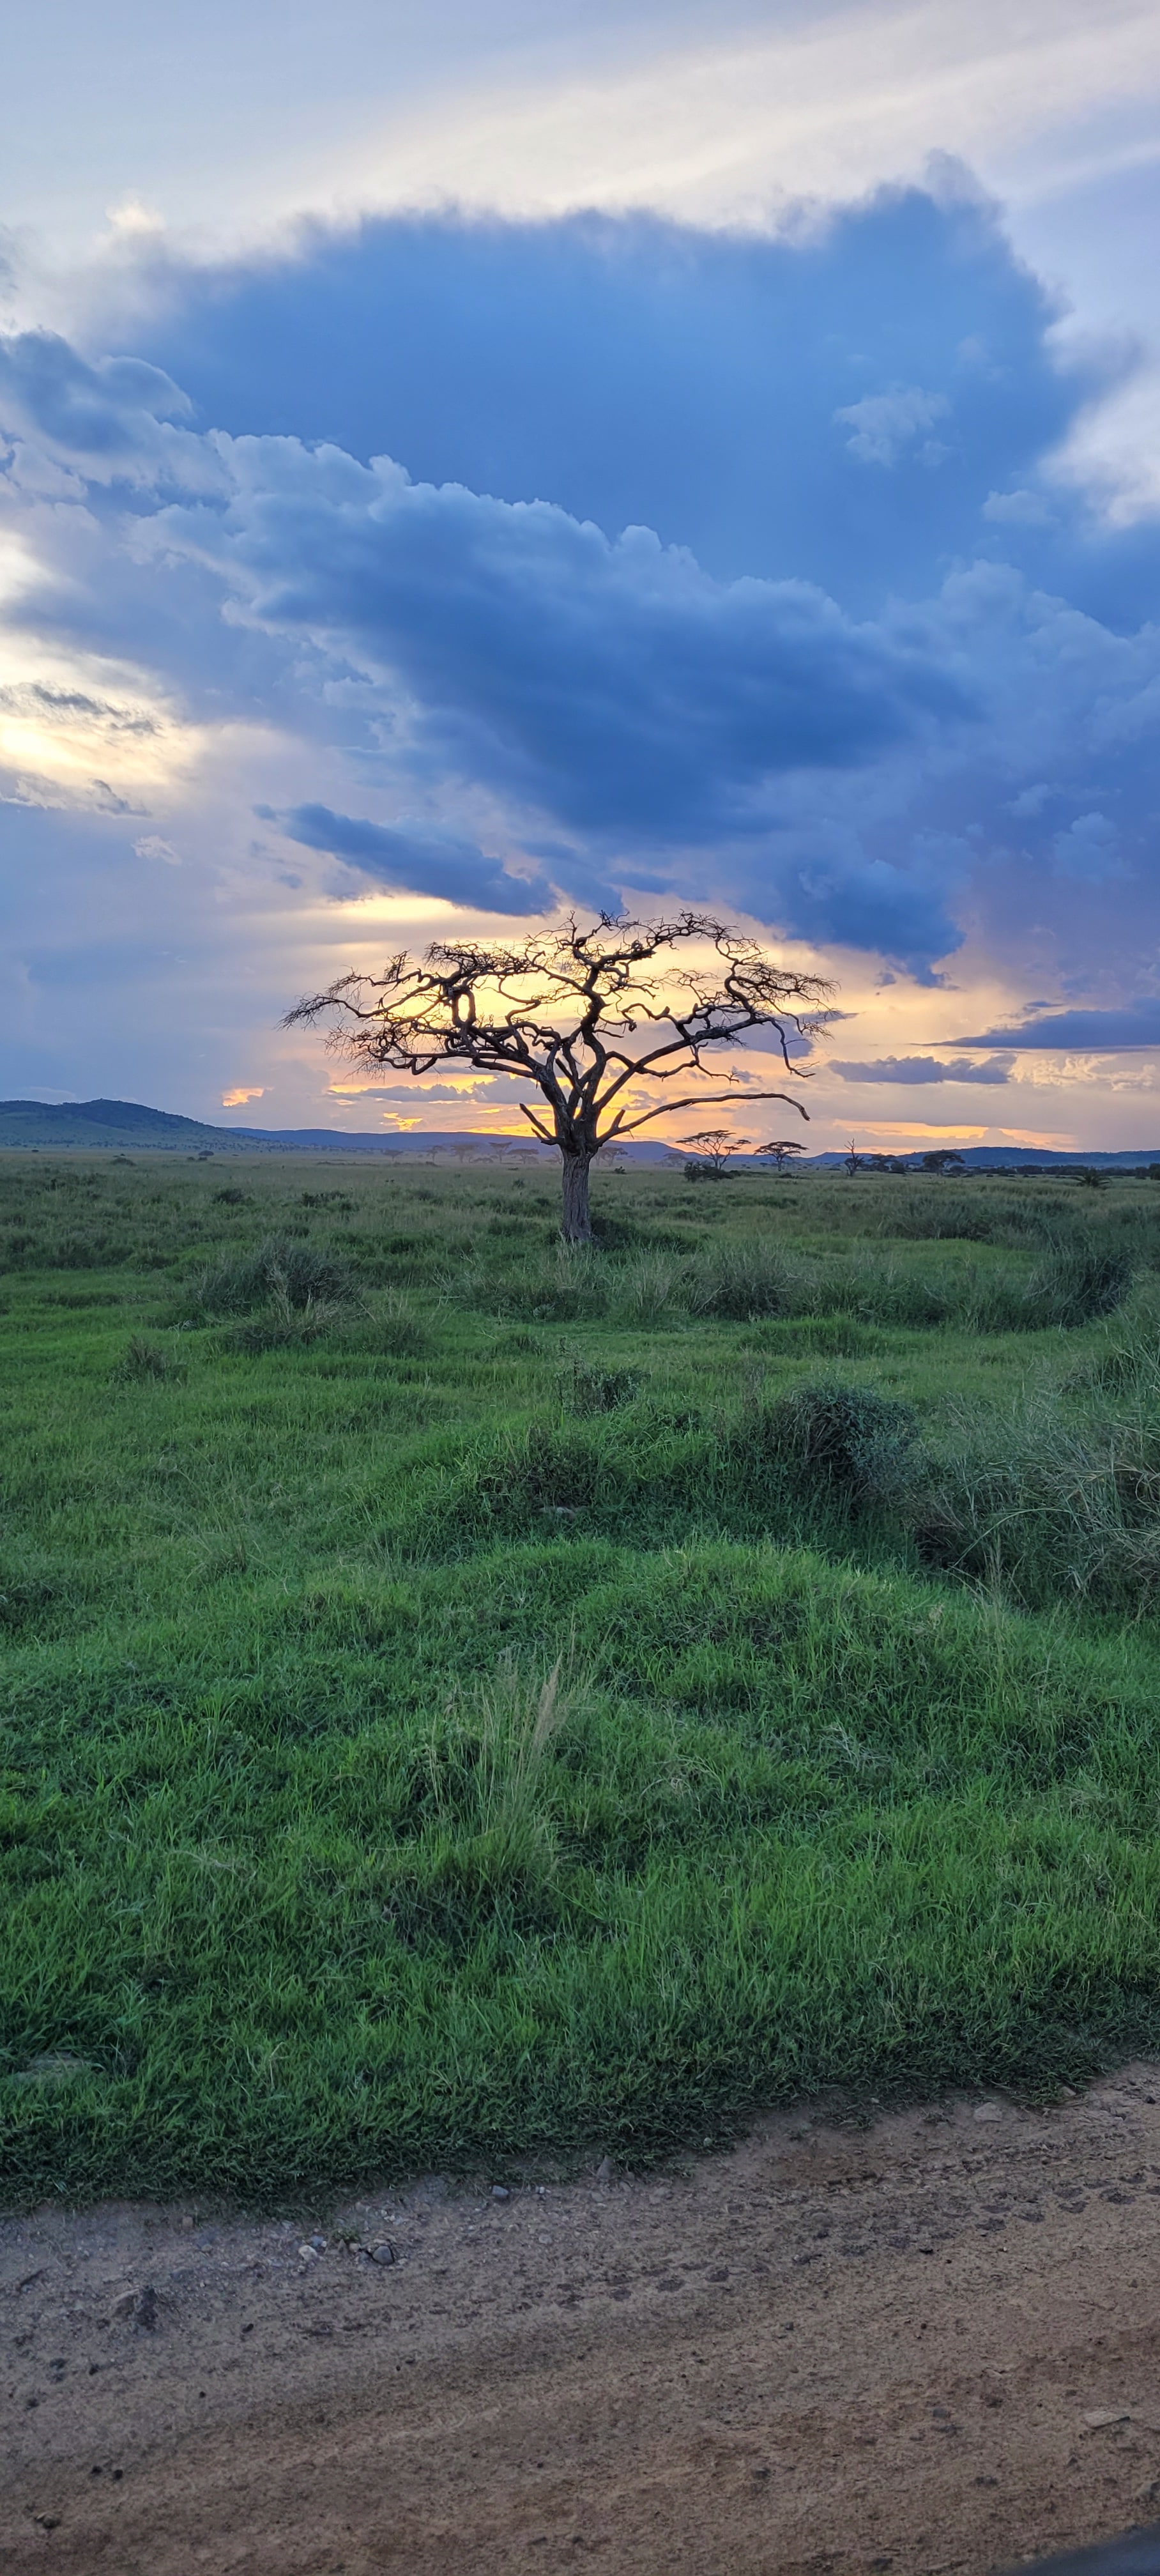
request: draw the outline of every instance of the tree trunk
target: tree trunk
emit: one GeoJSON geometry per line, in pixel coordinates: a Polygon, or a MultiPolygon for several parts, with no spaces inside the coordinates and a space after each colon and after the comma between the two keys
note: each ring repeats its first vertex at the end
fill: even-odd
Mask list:
{"type": "Polygon", "coordinates": [[[589,1176],[592,1157],[586,1153],[562,1155],[562,1238],[567,1243],[584,1243],[592,1241],[592,1234],[589,1207],[589,1176]]]}

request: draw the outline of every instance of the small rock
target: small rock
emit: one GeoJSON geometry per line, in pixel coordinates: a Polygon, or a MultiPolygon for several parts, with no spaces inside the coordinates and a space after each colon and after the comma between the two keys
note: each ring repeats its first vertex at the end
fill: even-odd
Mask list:
{"type": "Polygon", "coordinates": [[[1066,2100],[1073,2100],[1077,2098],[1075,2089],[1066,2084],[1062,2084],[1058,2087],[1060,2098],[1066,2100]]]}
{"type": "Polygon", "coordinates": [[[320,2255],[327,2250],[327,2240],[322,2235],[315,2235],[308,2241],[314,2253],[320,2255]]]}
{"type": "Polygon", "coordinates": [[[305,2261],[312,2261],[317,2258],[317,2249],[312,2243],[303,2241],[297,2248],[299,2258],[305,2261]]]}
{"type": "Polygon", "coordinates": [[[194,2225],[194,2221],[192,2216],[187,2214],[181,2218],[181,2228],[183,2232],[192,2232],[194,2225]]]}
{"type": "Polygon", "coordinates": [[[973,2117],[976,2123],[996,2123],[1001,2121],[1003,2115],[1002,2108],[997,2102],[985,2102],[974,2109],[973,2117]]]}
{"type": "Polygon", "coordinates": [[[610,2184],[614,2178],[614,2169],[613,2162],[610,2156],[604,2155],[596,2170],[596,2180],[602,2184],[610,2184]]]}
{"type": "Polygon", "coordinates": [[[136,2310],[137,2294],[134,2289],[121,2294],[113,2303],[111,2311],[113,2319],[119,2322],[129,2320],[136,2310]]]}
{"type": "Polygon", "coordinates": [[[388,2240],[379,2240],[370,2249],[370,2259],[377,2264],[385,2266],[393,2265],[397,2259],[395,2246],[388,2240]]]}
{"type": "Polygon", "coordinates": [[[1131,2421],[1130,2412],[1122,2409],[1097,2409],[1084,2412],[1083,2421],[1090,2429],[1103,2429],[1131,2421]]]}
{"type": "Polygon", "coordinates": [[[501,2184],[497,2184],[492,2187],[491,2198],[499,2202],[507,2202],[511,2196],[509,2188],[501,2184]]]}

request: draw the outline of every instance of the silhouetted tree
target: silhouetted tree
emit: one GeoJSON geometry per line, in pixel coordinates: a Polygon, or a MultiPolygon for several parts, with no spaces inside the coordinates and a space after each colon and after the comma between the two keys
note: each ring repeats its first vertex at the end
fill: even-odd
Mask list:
{"type": "MultiPolygon", "coordinates": [[[[728,1129],[717,1127],[704,1130],[679,1140],[681,1144],[693,1150],[699,1160],[700,1168],[715,1178],[725,1178],[729,1160],[737,1153],[748,1150],[747,1140],[735,1138],[728,1129]]],[[[697,1166],[686,1166],[688,1172],[697,1166]]]]}
{"type": "MultiPolygon", "coordinates": [[[[288,1013],[285,1026],[331,1020],[331,1048],[362,1065],[421,1076],[448,1062],[512,1079],[540,1093],[541,1110],[520,1104],[535,1134],[560,1149],[563,1171],[563,1236],[572,1243],[590,1240],[589,1174],[596,1153],[668,1112],[732,1099],[735,1092],[705,1090],[712,1073],[704,1057],[756,1030],[771,1030],[791,1075],[786,1022],[802,1032],[802,1013],[824,1005],[830,989],[819,979],[794,973],[775,963],[755,940],[710,916],[687,911],[672,919],[633,923],[604,916],[587,929],[570,919],[511,948],[484,947],[473,941],[433,944],[422,961],[400,953],[375,978],[350,973],[288,1013]],[[641,1089],[648,1083],[678,1091],[641,1108],[641,1089]]],[[[744,1098],[786,1100],[805,1118],[804,1106],[784,1091],[747,1089],[744,1098]]]]}
{"type": "Polygon", "coordinates": [[[862,1159],[858,1153],[855,1142],[851,1139],[844,1161],[844,1166],[848,1174],[853,1178],[861,1167],[862,1159]]]}
{"type": "Polygon", "coordinates": [[[784,1176],[793,1169],[792,1158],[805,1154],[804,1144],[794,1140],[779,1139],[770,1141],[757,1149],[761,1158],[773,1161],[777,1177],[784,1176]]]}
{"type": "Polygon", "coordinates": [[[961,1153],[952,1149],[936,1149],[922,1153],[922,1170],[934,1174],[944,1174],[965,1169],[964,1159],[961,1153]]]}

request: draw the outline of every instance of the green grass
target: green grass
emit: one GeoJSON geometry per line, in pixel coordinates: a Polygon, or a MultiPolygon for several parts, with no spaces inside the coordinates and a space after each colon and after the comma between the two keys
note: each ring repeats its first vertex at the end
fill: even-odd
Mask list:
{"type": "Polygon", "coordinates": [[[2,1671],[0,2153],[8,2198],[210,2188],[257,2200],[368,2177],[606,2150],[638,2161],[729,2134],[757,2105],[840,2084],[861,2099],[1001,2080],[1041,2091],[1160,2038],[1160,1191],[1130,1180],[1088,1197],[1053,1181],[741,1180],[695,1190],[670,1173],[596,1174],[597,1248],[564,1253],[549,1180],[270,1158],[213,1166],[8,1155],[0,1163],[0,1667],[2,1671]]]}

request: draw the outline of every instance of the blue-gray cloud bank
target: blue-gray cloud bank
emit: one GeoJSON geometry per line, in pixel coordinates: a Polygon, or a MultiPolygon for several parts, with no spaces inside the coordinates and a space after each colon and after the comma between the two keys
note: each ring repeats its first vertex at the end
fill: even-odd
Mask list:
{"type": "Polygon", "coordinates": [[[1051,458],[1109,370],[1061,367],[1051,335],[1057,308],[1011,252],[992,210],[956,187],[886,193],[818,230],[775,241],[725,238],[634,217],[538,225],[400,220],[298,237],[292,255],[211,272],[150,260],[148,311],[111,355],[31,333],[0,353],[0,423],[10,434],[10,504],[43,524],[29,454],[72,483],[55,501],[51,543],[70,584],[25,606],[86,644],[145,657],[194,715],[280,725],[318,769],[314,794],[277,810],[285,836],[392,886],[519,915],[564,898],[602,903],[633,887],[741,907],[790,934],[877,952],[926,974],[972,929],[1013,952],[1049,915],[1060,971],[1121,972],[1155,937],[1154,727],[1160,692],[1157,530],[1107,530],[1051,470],[1051,458]]]}
{"type": "Polygon", "coordinates": [[[287,837],[302,846],[341,858],[384,887],[435,896],[455,904],[506,915],[542,912],[552,901],[552,889],[541,874],[525,880],[504,870],[472,841],[421,826],[390,828],[340,815],[319,804],[306,804],[279,814],[264,806],[255,809],[260,819],[277,822],[287,837]]]}

